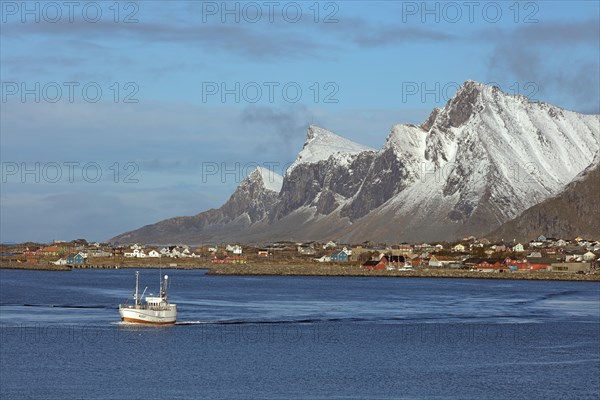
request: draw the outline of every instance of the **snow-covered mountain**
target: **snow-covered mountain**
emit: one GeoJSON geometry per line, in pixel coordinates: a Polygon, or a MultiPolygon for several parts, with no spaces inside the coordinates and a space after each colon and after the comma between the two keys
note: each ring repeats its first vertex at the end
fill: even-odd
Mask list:
{"type": "MultiPolygon", "coordinates": [[[[394,125],[383,147],[378,151],[350,141],[319,127],[309,126],[306,143],[283,178],[278,194],[262,185],[261,190],[243,197],[233,208],[230,204],[238,192],[249,193],[242,182],[232,197],[222,208],[225,218],[200,227],[201,231],[213,240],[220,238],[250,241],[271,240],[316,240],[333,238],[352,242],[446,240],[467,234],[478,235],[489,232],[534,205],[561,192],[573,179],[593,162],[600,149],[600,120],[598,115],[582,115],[544,103],[530,102],[524,97],[504,94],[498,88],[467,80],[443,109],[435,109],[422,125],[394,125]],[[253,200],[264,202],[264,207],[257,207],[253,200]],[[241,231],[238,221],[245,221],[241,231]]],[[[132,241],[145,241],[133,231],[128,238],[132,241]]]]}
{"type": "Polygon", "coordinates": [[[312,164],[327,160],[331,157],[333,161],[346,166],[350,160],[354,155],[367,151],[373,151],[375,150],[347,139],[327,130],[311,124],[308,129],[307,138],[302,149],[295,160],[288,168],[287,174],[290,174],[296,166],[303,164],[312,164]]]}
{"type": "Polygon", "coordinates": [[[487,236],[494,239],[528,241],[542,234],[548,237],[565,238],[571,238],[579,236],[587,238],[596,238],[600,236],[600,157],[597,156],[595,162],[580,174],[559,194],[529,208],[517,217],[507,222],[487,236]]]}
{"type": "Polygon", "coordinates": [[[178,217],[167,219],[115,237],[112,241],[122,243],[148,243],[157,244],[180,243],[202,243],[207,241],[226,240],[232,233],[241,232],[265,219],[278,200],[278,195],[282,185],[283,177],[271,170],[259,166],[242,181],[227,202],[218,209],[212,209],[193,216],[178,217]]]}

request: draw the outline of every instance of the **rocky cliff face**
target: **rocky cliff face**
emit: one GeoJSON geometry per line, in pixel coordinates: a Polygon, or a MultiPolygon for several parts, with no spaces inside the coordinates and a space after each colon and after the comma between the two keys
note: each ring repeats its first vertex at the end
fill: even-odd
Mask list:
{"type": "Polygon", "coordinates": [[[242,231],[267,218],[270,212],[278,202],[278,194],[282,184],[282,177],[274,172],[261,167],[260,166],[239,184],[236,190],[225,204],[218,209],[212,209],[193,216],[172,218],[153,224],[145,226],[137,230],[121,234],[111,241],[122,243],[129,243],[136,242],[140,243],[165,244],[177,242],[188,243],[202,243],[208,241],[226,240],[233,233],[242,231]]]}
{"type": "Polygon", "coordinates": [[[560,193],[574,178],[593,163],[600,149],[600,116],[576,114],[545,103],[529,103],[525,97],[505,95],[498,88],[467,81],[444,108],[434,110],[422,125],[397,125],[392,128],[383,147],[378,151],[350,141],[322,128],[310,126],[303,149],[282,179],[280,190],[268,190],[257,176],[242,183],[224,206],[192,217],[172,219],[114,238],[120,241],[172,241],[170,234],[190,243],[192,239],[254,241],[335,239],[349,241],[412,241],[449,240],[459,236],[485,234],[537,204],[560,193]]]}
{"type": "Polygon", "coordinates": [[[507,222],[487,236],[496,239],[527,241],[533,239],[541,234],[551,237],[564,238],[571,238],[579,236],[589,238],[596,238],[600,236],[600,166],[596,164],[583,172],[560,194],[544,201],[526,210],[516,218],[507,222]]]}

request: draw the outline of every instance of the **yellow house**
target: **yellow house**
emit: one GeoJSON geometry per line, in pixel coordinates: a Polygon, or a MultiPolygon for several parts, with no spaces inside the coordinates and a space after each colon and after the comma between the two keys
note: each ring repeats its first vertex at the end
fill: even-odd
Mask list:
{"type": "Polygon", "coordinates": [[[465,246],[459,243],[452,247],[453,251],[458,252],[464,252],[465,250],[465,246]]]}

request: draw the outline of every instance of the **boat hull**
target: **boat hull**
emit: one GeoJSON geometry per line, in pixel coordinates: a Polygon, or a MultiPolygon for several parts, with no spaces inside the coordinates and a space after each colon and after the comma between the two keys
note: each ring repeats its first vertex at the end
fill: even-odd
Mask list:
{"type": "Polygon", "coordinates": [[[169,309],[163,310],[137,309],[132,307],[130,308],[125,308],[121,307],[119,311],[122,321],[127,322],[146,324],[164,325],[176,323],[176,308],[174,304],[171,304],[169,309]]]}

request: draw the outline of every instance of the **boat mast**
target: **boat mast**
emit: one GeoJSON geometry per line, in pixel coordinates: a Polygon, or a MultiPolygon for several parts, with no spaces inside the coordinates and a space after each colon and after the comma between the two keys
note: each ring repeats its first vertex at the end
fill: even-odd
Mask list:
{"type": "Polygon", "coordinates": [[[139,271],[136,271],[136,282],[134,298],[135,306],[137,307],[139,304],[138,296],[139,286],[139,271]]]}
{"type": "Polygon", "coordinates": [[[168,276],[166,274],[161,282],[161,297],[165,299],[166,301],[167,294],[168,276]]]}

